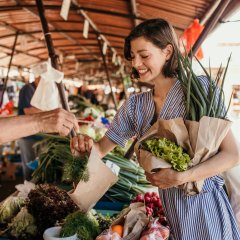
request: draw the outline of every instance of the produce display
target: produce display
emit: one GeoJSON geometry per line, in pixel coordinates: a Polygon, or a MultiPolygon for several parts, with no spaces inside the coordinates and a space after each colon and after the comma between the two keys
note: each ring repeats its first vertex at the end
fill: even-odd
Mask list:
{"type": "Polygon", "coordinates": [[[100,232],[99,224],[95,217],[90,212],[86,214],[85,214],[78,211],[67,216],[63,225],[61,235],[62,237],[66,237],[74,235],[76,233],[81,240],[86,240],[95,239],[100,232]]]}
{"type": "Polygon", "coordinates": [[[141,143],[141,148],[150,152],[155,156],[165,160],[170,163],[175,170],[179,171],[183,171],[187,170],[188,166],[189,163],[191,159],[189,155],[188,154],[184,152],[183,148],[180,146],[178,146],[173,142],[165,138],[159,139],[152,139],[146,140],[141,143]]]}
{"type": "Polygon", "coordinates": [[[44,135],[46,139],[44,140],[45,146],[42,151],[38,158],[38,167],[34,172],[32,176],[35,181],[45,183],[60,182],[62,181],[70,183],[74,181],[78,181],[82,180],[87,181],[88,177],[88,172],[86,167],[87,163],[87,158],[85,155],[76,157],[71,153],[70,146],[70,141],[68,137],[57,136],[53,135],[44,135]]]}
{"type": "Polygon", "coordinates": [[[118,182],[111,187],[104,196],[109,199],[109,200],[114,202],[115,201],[125,202],[129,203],[138,193],[144,193],[148,191],[154,187],[147,181],[145,176],[144,174],[144,170],[135,162],[131,160],[126,159],[118,154],[116,155],[113,153],[111,153],[106,155],[103,159],[104,162],[109,161],[113,162],[114,163],[120,167],[119,176],[118,174],[119,179],[118,182]]]}

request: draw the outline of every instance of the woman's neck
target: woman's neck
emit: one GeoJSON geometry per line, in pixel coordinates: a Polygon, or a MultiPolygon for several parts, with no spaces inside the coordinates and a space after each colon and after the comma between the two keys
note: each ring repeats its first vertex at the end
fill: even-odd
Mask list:
{"type": "Polygon", "coordinates": [[[154,88],[154,97],[158,98],[159,97],[166,97],[166,96],[176,81],[176,79],[174,78],[167,78],[163,77],[165,78],[158,79],[155,81],[154,88]]]}

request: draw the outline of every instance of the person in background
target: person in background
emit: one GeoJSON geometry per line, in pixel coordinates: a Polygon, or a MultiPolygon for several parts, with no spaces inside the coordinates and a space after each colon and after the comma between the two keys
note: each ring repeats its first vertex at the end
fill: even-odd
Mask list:
{"type": "MultiPolygon", "coordinates": [[[[180,82],[177,78],[178,66],[178,43],[174,29],[168,22],[162,19],[150,19],[141,23],[133,29],[125,40],[124,53],[126,59],[130,61],[139,81],[152,85],[153,90],[137,94],[133,94],[129,97],[118,111],[108,130],[103,138],[95,144],[88,136],[79,135],[71,140],[71,148],[74,153],[80,153],[91,150],[93,144],[102,158],[117,145],[124,146],[128,139],[136,135],[139,140],[150,128],[153,119],[172,119],[180,117],[186,119],[186,109],[184,93],[180,82]]],[[[230,130],[222,142],[219,149],[218,153],[210,158],[206,161],[191,168],[183,172],[179,172],[172,169],[162,169],[158,172],[150,174],[145,172],[146,178],[154,186],[158,186],[160,196],[170,228],[173,239],[180,240],[240,240],[240,232],[227,196],[223,188],[224,180],[219,174],[240,163],[240,152],[235,139],[231,130],[230,130]],[[205,179],[202,192],[193,196],[188,196],[182,189],[174,187],[189,182],[202,180],[205,179]]],[[[207,78],[203,76],[198,76],[199,84],[203,85],[204,89],[209,89],[209,82],[207,78]]]]}
{"type": "Polygon", "coordinates": [[[39,133],[57,133],[63,136],[67,136],[73,128],[76,132],[80,131],[76,117],[71,113],[63,109],[59,109],[55,109],[50,111],[44,111],[27,115],[14,116],[8,117],[0,117],[0,144],[2,144],[19,139],[25,137],[39,133]]]}
{"type": "MultiPolygon", "coordinates": [[[[36,153],[33,147],[34,144],[42,140],[42,136],[32,135],[19,139],[18,142],[20,149],[21,159],[22,163],[23,175],[24,179],[29,180],[31,179],[32,170],[27,166],[27,163],[36,159],[36,153]]],[[[37,76],[34,81],[23,86],[19,93],[18,110],[18,115],[27,115],[35,113],[41,112],[41,110],[34,107],[30,103],[36,89],[40,81],[41,77],[37,76]]]]}

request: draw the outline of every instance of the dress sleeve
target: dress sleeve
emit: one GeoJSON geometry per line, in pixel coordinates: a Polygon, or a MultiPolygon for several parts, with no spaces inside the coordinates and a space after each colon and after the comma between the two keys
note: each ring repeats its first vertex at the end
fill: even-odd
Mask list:
{"type": "Polygon", "coordinates": [[[136,133],[134,125],[133,115],[134,111],[133,112],[134,100],[134,95],[131,95],[120,108],[114,118],[108,130],[105,135],[106,137],[115,143],[121,146],[122,147],[124,147],[128,139],[134,136],[136,133]]]}

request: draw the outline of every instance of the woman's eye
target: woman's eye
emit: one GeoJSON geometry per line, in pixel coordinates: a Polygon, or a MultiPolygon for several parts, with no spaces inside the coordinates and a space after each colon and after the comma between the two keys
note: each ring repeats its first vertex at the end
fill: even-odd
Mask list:
{"type": "Polygon", "coordinates": [[[144,58],[147,58],[149,56],[147,55],[145,55],[140,57],[144,58]]]}

